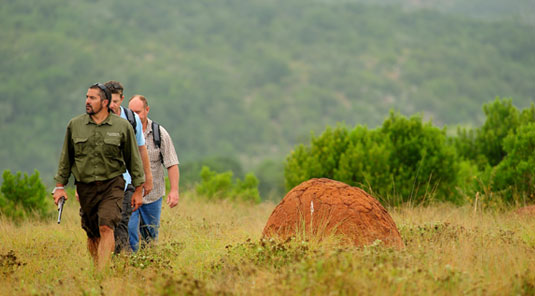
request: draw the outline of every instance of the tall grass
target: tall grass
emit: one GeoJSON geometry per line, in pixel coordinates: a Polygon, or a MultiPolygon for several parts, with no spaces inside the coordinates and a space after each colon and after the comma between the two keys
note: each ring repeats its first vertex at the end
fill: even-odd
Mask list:
{"type": "Polygon", "coordinates": [[[337,243],[336,237],[320,241],[304,237],[300,237],[285,243],[261,239],[261,232],[275,204],[265,203],[258,205],[229,203],[224,201],[206,202],[184,193],[178,208],[171,210],[164,206],[159,243],[137,253],[114,256],[110,268],[99,274],[95,272],[85,245],[86,237],[80,226],[77,203],[70,199],[66,205],[62,223],[29,221],[17,226],[6,220],[0,220],[0,295],[74,295],[126,295],[130,294],[151,295],[204,295],[227,294],[250,295],[453,295],[534,295],[535,288],[535,218],[519,217],[509,213],[485,210],[475,213],[471,207],[457,207],[446,205],[392,209],[391,213],[407,246],[402,250],[387,249],[378,241],[369,247],[357,248],[337,243]]]}

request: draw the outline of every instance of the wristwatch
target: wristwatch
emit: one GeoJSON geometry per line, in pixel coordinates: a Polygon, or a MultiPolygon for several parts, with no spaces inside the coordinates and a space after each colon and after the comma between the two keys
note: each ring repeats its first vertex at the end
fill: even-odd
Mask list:
{"type": "Polygon", "coordinates": [[[53,195],[56,191],[56,190],[60,189],[64,189],[64,187],[55,187],[51,193],[53,195]]]}

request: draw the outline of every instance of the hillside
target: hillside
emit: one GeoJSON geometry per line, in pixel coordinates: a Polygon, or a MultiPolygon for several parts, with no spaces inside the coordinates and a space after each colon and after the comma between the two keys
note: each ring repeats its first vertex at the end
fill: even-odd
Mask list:
{"type": "Polygon", "coordinates": [[[49,178],[54,173],[67,121],[75,115],[84,112],[83,101],[88,85],[113,79],[124,82],[127,98],[137,93],[146,95],[151,105],[151,116],[170,130],[183,164],[214,155],[236,158],[249,170],[268,158],[281,161],[295,144],[307,140],[311,131],[321,132],[325,127],[344,120],[348,125],[363,124],[377,126],[392,107],[406,114],[422,112],[437,124],[479,125],[483,116],[481,106],[496,96],[511,97],[517,106],[525,107],[535,98],[535,48],[534,27],[527,22],[515,22],[506,17],[498,20],[474,18],[461,14],[406,9],[402,6],[373,6],[345,1],[258,1],[160,1],[152,3],[137,0],[89,1],[4,1],[0,9],[0,115],[0,169],[32,171],[36,168],[49,178]]]}
{"type": "MultiPolygon", "coordinates": [[[[441,0],[428,0],[424,1],[418,0],[353,0],[354,2],[361,3],[398,6],[408,10],[433,10],[451,14],[457,14],[470,17],[487,20],[515,20],[529,24],[535,24],[535,3],[530,0],[511,0],[507,1],[495,0],[449,0],[445,1],[441,0]]],[[[331,0],[337,2],[341,0],[331,0]]]]}

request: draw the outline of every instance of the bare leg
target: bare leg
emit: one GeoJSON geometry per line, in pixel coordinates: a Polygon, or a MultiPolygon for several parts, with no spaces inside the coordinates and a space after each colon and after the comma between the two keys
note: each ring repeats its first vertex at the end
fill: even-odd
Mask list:
{"type": "Polygon", "coordinates": [[[114,233],[113,229],[107,226],[99,226],[100,234],[100,241],[98,245],[97,268],[100,272],[104,268],[110,259],[111,255],[114,250],[115,246],[114,233]]]}
{"type": "Polygon", "coordinates": [[[92,256],[93,262],[96,265],[98,261],[98,247],[100,239],[101,238],[88,238],[87,242],[87,246],[91,256],[92,256]]]}

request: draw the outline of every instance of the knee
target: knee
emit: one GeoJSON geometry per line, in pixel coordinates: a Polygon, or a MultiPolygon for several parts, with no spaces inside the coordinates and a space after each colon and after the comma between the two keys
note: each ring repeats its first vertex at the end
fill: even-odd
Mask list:
{"type": "Polygon", "coordinates": [[[100,227],[99,225],[99,229],[101,236],[106,235],[113,234],[113,229],[110,227],[105,225],[101,225],[100,227]]]}
{"type": "Polygon", "coordinates": [[[88,238],[88,240],[87,241],[89,246],[95,245],[99,245],[98,244],[100,241],[100,237],[96,237],[92,238],[88,238]]]}

